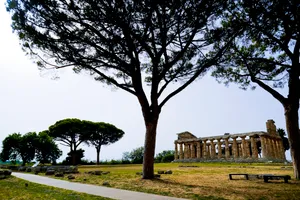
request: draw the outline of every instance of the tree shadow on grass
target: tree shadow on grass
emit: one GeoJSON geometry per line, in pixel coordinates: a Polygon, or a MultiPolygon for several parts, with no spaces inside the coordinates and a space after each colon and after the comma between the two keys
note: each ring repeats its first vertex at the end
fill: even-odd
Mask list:
{"type": "MultiPolygon", "coordinates": [[[[207,190],[216,190],[216,189],[211,187],[205,186],[194,185],[190,184],[186,184],[175,182],[168,180],[164,179],[152,179],[152,181],[158,183],[166,184],[169,186],[167,187],[178,186],[181,188],[201,188],[207,190]]],[[[202,196],[199,194],[185,194],[188,196],[192,198],[192,199],[203,200],[226,200],[226,198],[215,196],[209,195],[211,196],[202,196]]],[[[216,191],[216,193],[220,192],[222,191],[216,191]]]]}

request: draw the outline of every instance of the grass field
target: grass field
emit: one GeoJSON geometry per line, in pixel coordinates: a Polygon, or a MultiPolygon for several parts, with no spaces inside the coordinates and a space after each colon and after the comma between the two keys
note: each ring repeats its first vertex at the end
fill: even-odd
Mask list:
{"type": "MultiPolygon", "coordinates": [[[[235,163],[231,164],[225,163],[172,163],[170,164],[155,164],[155,171],[160,170],[173,170],[173,175],[163,174],[160,179],[150,180],[143,180],[136,172],[142,172],[142,165],[138,165],[84,166],[79,167],[80,174],[75,175],[76,179],[71,181],[100,185],[105,181],[109,182],[111,187],[163,195],[193,199],[248,199],[271,200],[275,199],[300,200],[300,181],[292,180],[287,184],[282,181],[284,180],[272,181],[269,183],[264,183],[262,179],[250,180],[228,180],[228,173],[268,174],[289,175],[293,173],[291,166],[287,166],[276,164],[239,164],[235,163]],[[110,171],[109,174],[97,176],[84,173],[93,170],[110,171]],[[195,166],[193,167],[185,167],[187,166],[195,166]]],[[[68,178],[60,178],[66,180],[68,178]]]]}
{"type": "Polygon", "coordinates": [[[50,200],[109,200],[106,198],[75,192],[56,188],[28,182],[11,176],[11,177],[4,179],[0,180],[0,199],[3,200],[41,200],[45,199],[50,200]],[[25,186],[25,183],[27,183],[28,187],[25,186]]]}

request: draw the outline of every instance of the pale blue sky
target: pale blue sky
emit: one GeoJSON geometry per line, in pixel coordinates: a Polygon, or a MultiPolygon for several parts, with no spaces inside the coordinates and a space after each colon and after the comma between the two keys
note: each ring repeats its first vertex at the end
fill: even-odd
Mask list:
{"type": "MultiPolygon", "coordinates": [[[[10,25],[10,16],[5,10],[4,1],[0,0],[0,90],[1,94],[0,103],[0,142],[8,135],[15,132],[25,133],[31,131],[39,132],[46,129],[57,121],[66,118],[76,118],[94,121],[101,121],[111,123],[124,131],[125,135],[121,140],[112,145],[103,147],[101,153],[101,159],[120,159],[123,153],[143,145],[144,141],[145,130],[141,110],[137,99],[132,95],[120,89],[114,90],[107,86],[97,82],[87,75],[78,75],[69,70],[58,71],[59,80],[50,80],[54,72],[40,72],[30,58],[26,57],[19,44],[17,36],[13,34],[10,25]]],[[[188,131],[199,137],[219,135],[226,133],[238,133],[254,131],[266,131],[265,122],[269,119],[274,119],[277,127],[285,129],[283,106],[268,93],[259,88],[254,91],[243,91],[235,85],[228,87],[218,83],[208,75],[195,82],[168,102],[163,109],[159,120],[156,147],[156,153],[174,148],[174,142],[179,132],[188,131]]],[[[96,154],[94,148],[81,145],[85,152],[85,157],[90,160],[96,160],[96,154]]],[[[66,147],[60,146],[64,151],[63,160],[68,151],[66,147]]]]}

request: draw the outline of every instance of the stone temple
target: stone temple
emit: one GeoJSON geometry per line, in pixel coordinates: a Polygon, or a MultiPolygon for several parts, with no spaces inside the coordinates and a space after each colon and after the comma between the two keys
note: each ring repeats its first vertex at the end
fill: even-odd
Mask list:
{"type": "Polygon", "coordinates": [[[201,162],[217,160],[224,160],[241,162],[244,161],[272,161],[283,162],[286,160],[282,140],[276,130],[275,122],[269,119],[266,123],[267,132],[262,131],[232,134],[226,133],[223,135],[207,137],[202,137],[198,138],[189,132],[178,133],[178,138],[175,142],[175,162],[184,162],[188,161],[193,162],[201,162]]]}

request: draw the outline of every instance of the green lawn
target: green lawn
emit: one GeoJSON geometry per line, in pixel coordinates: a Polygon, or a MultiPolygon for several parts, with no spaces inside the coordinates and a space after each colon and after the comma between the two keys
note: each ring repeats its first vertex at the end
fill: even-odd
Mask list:
{"type": "Polygon", "coordinates": [[[3,200],[45,200],[43,199],[52,200],[107,200],[110,198],[105,198],[86,194],[55,188],[33,183],[19,179],[12,176],[8,178],[0,180],[0,199],[3,200]],[[26,182],[28,185],[28,187],[25,186],[26,182]]]}

